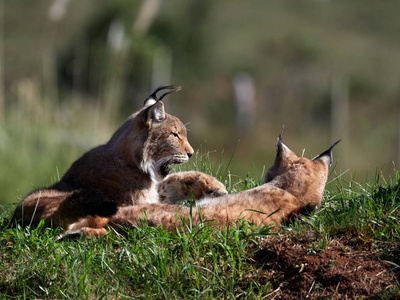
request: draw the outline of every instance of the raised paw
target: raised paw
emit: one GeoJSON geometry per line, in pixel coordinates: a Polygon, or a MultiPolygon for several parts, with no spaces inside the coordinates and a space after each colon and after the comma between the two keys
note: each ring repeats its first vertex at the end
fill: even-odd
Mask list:
{"type": "Polygon", "coordinates": [[[170,175],[158,185],[158,191],[160,202],[165,203],[175,203],[179,201],[190,199],[198,200],[198,199],[219,197],[228,193],[225,186],[215,178],[209,175],[199,172],[190,171],[188,172],[179,172],[170,175]]]}

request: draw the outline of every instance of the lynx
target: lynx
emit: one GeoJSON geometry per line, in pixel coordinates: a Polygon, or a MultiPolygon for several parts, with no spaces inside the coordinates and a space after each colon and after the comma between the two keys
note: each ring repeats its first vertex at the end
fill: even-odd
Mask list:
{"type": "MultiPolygon", "coordinates": [[[[230,222],[245,219],[256,224],[272,224],[278,225],[299,213],[309,213],[321,205],[324,188],[327,181],[329,169],[332,163],[332,149],[340,140],[335,143],[327,150],[312,160],[303,157],[299,157],[282,142],[282,132],[277,141],[277,151],[275,161],[273,165],[266,174],[261,186],[234,194],[223,195],[219,197],[202,199],[197,202],[195,207],[190,208],[182,205],[160,204],[150,204],[121,207],[116,214],[109,218],[94,218],[91,223],[91,228],[83,228],[84,234],[97,236],[106,232],[104,225],[108,224],[116,228],[123,226],[130,226],[138,224],[144,220],[151,226],[161,226],[168,230],[173,231],[191,216],[193,224],[198,224],[203,220],[213,220],[218,225],[224,225],[230,222]]],[[[181,190],[186,183],[178,180],[169,183],[169,189],[175,195],[169,199],[182,198],[182,195],[176,195],[176,191],[181,190]]]]}
{"type": "Polygon", "coordinates": [[[87,216],[105,216],[109,217],[115,214],[119,208],[161,202],[172,203],[192,196],[197,199],[224,195],[228,192],[221,183],[211,176],[198,172],[185,172],[173,174],[163,181],[170,171],[170,164],[181,164],[187,162],[194,152],[187,139],[187,132],[185,127],[177,117],[165,113],[164,106],[162,99],[167,95],[181,88],[173,86],[164,86],[157,89],[145,100],[143,108],[130,116],[126,122],[115,132],[107,143],[90,150],[72,164],[60,181],[49,187],[36,190],[26,196],[18,205],[11,220],[12,224],[18,223],[23,226],[37,226],[42,219],[46,227],[61,227],[65,230],[76,230],[83,226],[89,226],[93,218],[87,216]],[[176,193],[168,190],[167,185],[179,179],[183,185],[180,190],[180,198],[174,198],[176,193]],[[157,93],[163,90],[169,90],[158,98],[157,93]]]}

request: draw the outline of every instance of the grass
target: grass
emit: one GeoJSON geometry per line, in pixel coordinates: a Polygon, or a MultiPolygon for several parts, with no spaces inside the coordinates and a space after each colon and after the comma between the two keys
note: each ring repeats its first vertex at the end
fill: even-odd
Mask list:
{"type": "Polygon", "coordinates": [[[269,285],[260,285],[255,279],[243,281],[249,274],[257,274],[257,269],[244,261],[252,253],[248,251],[249,244],[255,242],[248,236],[245,222],[240,226],[218,231],[206,225],[173,234],[165,231],[144,226],[128,232],[127,237],[122,237],[112,232],[101,238],[58,243],[54,242],[55,230],[47,230],[42,233],[40,228],[36,230],[8,230],[2,233],[1,244],[3,249],[0,288],[2,298],[60,298],[65,299],[151,298],[211,298],[241,295],[251,297],[268,292],[269,285]]]}
{"type": "MultiPolygon", "coordinates": [[[[399,198],[400,172],[396,172],[395,176],[388,182],[378,177],[371,182],[360,184],[351,181],[347,182],[341,177],[336,178],[324,195],[324,208],[275,232],[269,227],[255,227],[245,221],[223,229],[216,229],[206,222],[197,226],[186,224],[185,229],[174,233],[144,225],[127,231],[126,237],[112,231],[101,237],[59,242],[53,240],[60,230],[43,229],[40,225],[37,229],[13,229],[7,227],[7,220],[11,214],[14,205],[2,205],[0,212],[0,298],[5,299],[147,299],[210,299],[221,298],[260,299],[272,297],[288,279],[286,275],[277,279],[267,272],[269,260],[257,261],[256,257],[262,254],[274,238],[280,237],[308,250],[305,255],[320,257],[331,248],[334,240],[346,235],[359,246],[363,244],[375,244],[372,254],[375,259],[388,261],[392,285],[381,293],[380,297],[390,299],[400,295],[398,282],[400,259],[400,203],[399,198]],[[311,242],[301,242],[301,238],[311,233],[315,235],[311,242]]],[[[209,164],[208,154],[198,153],[192,166],[204,169],[230,184],[230,189],[236,191],[256,186],[258,181],[248,177],[232,183],[227,167],[209,164]]],[[[303,264],[295,266],[298,273],[304,269],[303,264]]],[[[335,260],[331,259],[328,264],[332,269],[335,265],[335,260]]],[[[304,291],[301,298],[308,293],[304,291]]]]}
{"type": "Polygon", "coordinates": [[[315,215],[314,225],[319,224],[323,225],[323,231],[333,234],[339,232],[350,232],[364,239],[385,240],[400,240],[400,225],[399,221],[400,211],[400,200],[399,196],[400,186],[400,173],[396,172],[394,177],[388,182],[378,176],[371,182],[367,182],[362,185],[353,181],[337,180],[338,185],[337,192],[327,192],[326,197],[325,206],[322,211],[315,215]]]}

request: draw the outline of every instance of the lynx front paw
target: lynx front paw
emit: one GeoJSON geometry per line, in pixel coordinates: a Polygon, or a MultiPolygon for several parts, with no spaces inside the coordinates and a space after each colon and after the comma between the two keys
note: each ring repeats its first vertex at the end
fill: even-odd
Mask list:
{"type": "Polygon", "coordinates": [[[202,198],[219,197],[228,193],[224,185],[212,176],[199,172],[189,171],[191,172],[180,172],[170,175],[158,185],[158,192],[160,201],[164,203],[175,203],[182,200],[193,199],[197,200],[202,198]]]}

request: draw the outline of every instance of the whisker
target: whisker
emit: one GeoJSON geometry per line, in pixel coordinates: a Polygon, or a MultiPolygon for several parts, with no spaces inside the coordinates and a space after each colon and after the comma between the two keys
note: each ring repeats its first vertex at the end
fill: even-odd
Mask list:
{"type": "Polygon", "coordinates": [[[156,167],[156,168],[160,166],[166,162],[169,162],[167,161],[171,160],[172,156],[167,156],[169,157],[164,157],[153,163],[154,167],[156,167]]]}
{"type": "Polygon", "coordinates": [[[186,127],[187,131],[190,131],[189,125],[193,124],[191,123],[193,122],[188,122],[183,125],[186,127]]]}

